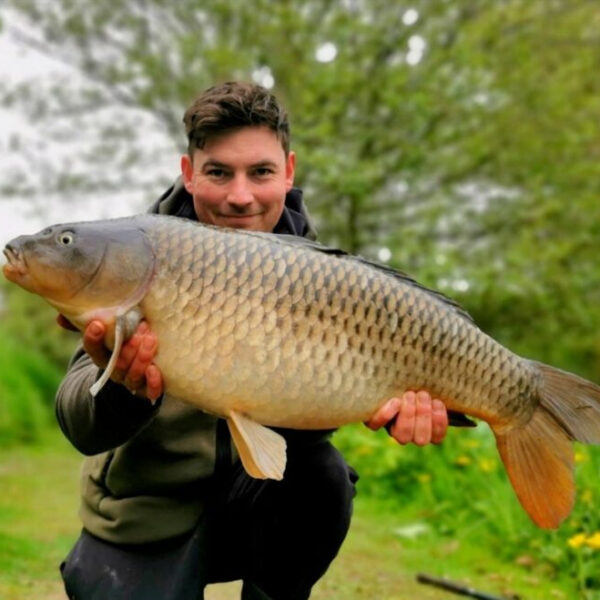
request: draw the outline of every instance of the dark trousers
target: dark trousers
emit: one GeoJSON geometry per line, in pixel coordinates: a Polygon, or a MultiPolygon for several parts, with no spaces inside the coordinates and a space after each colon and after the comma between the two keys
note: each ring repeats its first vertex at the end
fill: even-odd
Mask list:
{"type": "Polygon", "coordinates": [[[203,600],[205,584],[240,579],[244,580],[242,600],[302,600],[309,597],[312,586],[325,572],[341,546],[349,527],[357,476],[330,442],[325,440],[309,447],[289,448],[285,478],[280,482],[252,479],[238,463],[222,477],[215,497],[197,527],[191,534],[180,539],[135,546],[117,546],[103,541],[84,531],[61,568],[67,594],[73,600],[203,600]]]}

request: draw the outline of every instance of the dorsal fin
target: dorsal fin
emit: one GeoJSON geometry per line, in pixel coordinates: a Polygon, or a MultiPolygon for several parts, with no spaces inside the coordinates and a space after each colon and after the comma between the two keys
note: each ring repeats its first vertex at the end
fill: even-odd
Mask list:
{"type": "Polygon", "coordinates": [[[269,233],[232,230],[236,233],[259,237],[272,243],[274,242],[286,245],[295,246],[319,252],[345,260],[356,262],[378,270],[407,284],[417,288],[427,293],[441,301],[449,307],[458,315],[462,317],[471,323],[475,323],[470,314],[455,301],[441,292],[427,287],[420,283],[410,276],[403,272],[394,268],[360,256],[351,254],[343,250],[325,245],[302,237],[284,234],[273,234],[269,233]]]}

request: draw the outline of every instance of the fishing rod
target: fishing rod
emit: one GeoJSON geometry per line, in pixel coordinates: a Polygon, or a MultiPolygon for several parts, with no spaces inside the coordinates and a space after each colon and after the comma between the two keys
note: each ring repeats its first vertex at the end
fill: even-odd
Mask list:
{"type": "Polygon", "coordinates": [[[475,589],[465,585],[442,578],[435,577],[424,573],[419,573],[416,577],[417,581],[420,583],[429,585],[452,592],[456,594],[465,596],[479,600],[517,600],[517,597],[513,596],[509,599],[505,597],[496,596],[475,589]]]}

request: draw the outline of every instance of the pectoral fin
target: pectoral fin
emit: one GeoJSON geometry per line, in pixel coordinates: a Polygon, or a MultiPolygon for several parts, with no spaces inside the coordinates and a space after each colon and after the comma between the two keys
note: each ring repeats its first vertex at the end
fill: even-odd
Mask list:
{"type": "Polygon", "coordinates": [[[121,317],[117,317],[115,325],[115,331],[114,346],[108,363],[101,377],[94,383],[90,389],[91,396],[95,397],[110,377],[116,365],[116,362],[120,352],[123,343],[124,333],[124,319],[121,317]]]}
{"type": "Polygon", "coordinates": [[[238,412],[231,411],[227,418],[228,426],[244,467],[250,476],[261,479],[269,479],[282,480],[286,463],[286,441],[281,435],[238,412]]]}
{"type": "Polygon", "coordinates": [[[123,315],[116,317],[115,321],[113,349],[108,363],[101,377],[94,383],[90,389],[91,396],[95,397],[111,376],[115,368],[117,360],[124,342],[127,339],[133,334],[142,317],[140,312],[137,308],[133,308],[123,315]]]}

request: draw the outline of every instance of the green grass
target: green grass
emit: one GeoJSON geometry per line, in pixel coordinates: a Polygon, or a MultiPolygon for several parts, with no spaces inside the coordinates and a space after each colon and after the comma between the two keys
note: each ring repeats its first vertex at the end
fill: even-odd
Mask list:
{"type": "Polygon", "coordinates": [[[552,598],[570,600],[578,597],[575,582],[550,576],[540,564],[529,564],[525,567],[513,561],[507,562],[497,557],[487,548],[455,535],[441,536],[422,518],[408,510],[394,509],[393,504],[365,498],[357,502],[357,510],[350,533],[339,558],[323,581],[319,583],[314,599],[321,600],[337,598],[397,600],[420,599],[449,599],[450,594],[415,582],[416,574],[422,572],[467,584],[481,591],[502,596],[544,600],[552,598]],[[411,531],[415,533],[422,528],[424,533],[410,537],[411,531]]]}
{"type": "MultiPolygon", "coordinates": [[[[368,495],[398,505],[388,511],[406,521],[426,523],[430,529],[431,544],[424,536],[418,542],[430,546],[433,557],[438,545],[461,545],[456,554],[456,572],[460,575],[460,565],[475,566],[480,555],[490,564],[502,564],[501,574],[515,565],[523,565],[523,569],[535,582],[534,588],[525,598],[542,598],[538,581],[551,583],[564,591],[569,599],[600,600],[600,513],[596,508],[600,500],[600,449],[576,445],[576,479],[577,497],[574,510],[557,531],[544,531],[533,525],[517,501],[498,455],[491,431],[483,424],[475,430],[468,431],[452,429],[441,446],[421,448],[410,446],[400,449],[384,434],[374,435],[363,427],[342,427],[335,439],[351,463],[358,468],[368,495]],[[583,535],[586,541],[573,548],[572,543],[583,535]]],[[[453,565],[453,555],[443,559],[446,565],[453,565]]]]}
{"type": "MultiPolygon", "coordinates": [[[[481,590],[500,595],[518,594],[524,600],[576,599],[598,600],[594,591],[579,596],[577,582],[569,573],[563,574],[533,552],[531,545],[512,553],[516,558],[508,559],[488,543],[486,535],[478,536],[461,521],[464,530],[451,526],[455,514],[438,505],[434,511],[426,499],[403,505],[401,493],[384,500],[359,491],[354,519],[349,536],[333,566],[316,588],[312,598],[316,600],[342,599],[347,600],[449,600],[454,595],[417,583],[414,576],[421,571],[467,583],[481,590]],[[420,535],[409,536],[418,530],[415,524],[424,529],[420,535]],[[447,522],[443,528],[435,521],[447,522]]],[[[77,516],[79,456],[54,429],[33,446],[13,446],[2,451],[0,463],[0,597],[4,600],[56,600],[63,597],[58,566],[76,538],[80,527],[77,516]]],[[[211,590],[207,597],[227,600],[237,597],[227,588],[211,590]]],[[[370,483],[363,479],[365,488],[370,483]]]]}
{"type": "Polygon", "coordinates": [[[79,456],[58,433],[45,435],[38,444],[31,446],[14,446],[1,451],[0,465],[0,597],[4,600],[48,600],[63,597],[59,579],[58,566],[68,551],[80,529],[77,517],[78,493],[79,456]]]}

